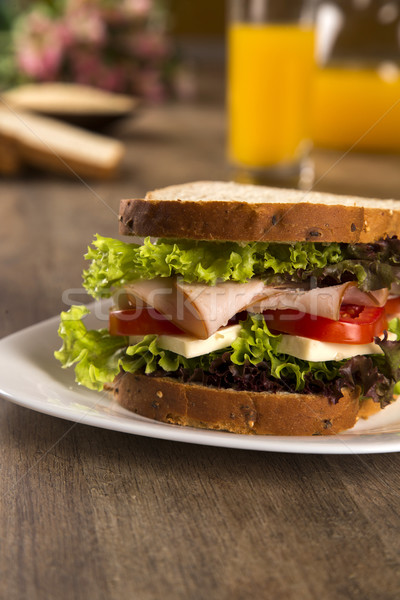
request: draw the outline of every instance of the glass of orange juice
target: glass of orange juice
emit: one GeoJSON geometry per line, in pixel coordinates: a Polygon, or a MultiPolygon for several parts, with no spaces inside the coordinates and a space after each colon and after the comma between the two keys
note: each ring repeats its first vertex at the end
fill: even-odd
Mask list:
{"type": "Polygon", "coordinates": [[[319,4],[317,14],[317,58],[318,66],[315,79],[312,124],[313,139],[316,146],[341,151],[360,151],[394,153],[400,153],[400,2],[344,2],[340,0],[325,0],[319,4]]]}
{"type": "Polygon", "coordinates": [[[314,1],[302,0],[231,0],[228,30],[228,158],[234,169],[235,179],[273,185],[306,187],[311,184],[313,171],[309,156],[311,145],[310,141],[312,86],[315,63],[314,1]]]}

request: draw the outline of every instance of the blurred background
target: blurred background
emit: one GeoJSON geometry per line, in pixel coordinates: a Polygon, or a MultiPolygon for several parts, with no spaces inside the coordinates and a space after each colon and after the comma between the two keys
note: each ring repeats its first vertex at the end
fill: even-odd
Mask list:
{"type": "MultiPolygon", "coordinates": [[[[207,164],[207,156],[196,157],[197,170],[191,167],[192,176],[226,179],[232,177],[227,156],[227,66],[230,58],[227,43],[228,3],[224,0],[204,0],[197,2],[174,0],[45,0],[38,2],[0,0],[0,87],[3,93],[3,105],[58,118],[118,139],[124,144],[141,144],[146,141],[146,131],[154,143],[162,138],[165,145],[168,126],[164,120],[171,118],[170,127],[186,128],[186,117],[193,126],[189,106],[203,107],[199,144],[204,146],[207,128],[214,145],[212,164],[207,164]],[[50,90],[55,81],[78,87],[74,99],[70,89],[50,90]],[[105,92],[106,96],[84,98],[85,86],[105,92]],[[36,84],[44,91],[41,97],[36,84]]],[[[316,66],[309,98],[310,122],[316,188],[329,191],[400,198],[400,0],[315,0],[316,66]]],[[[11,167],[0,169],[8,176],[21,175],[21,160],[11,167]]],[[[11,144],[12,133],[4,131],[0,114],[0,142],[11,144]]],[[[35,159],[23,153],[23,162],[52,171],[51,165],[35,164],[35,159]]],[[[187,133],[196,145],[196,127],[188,126],[187,133]]],[[[160,184],[170,183],[168,175],[160,184]]],[[[169,150],[174,153],[173,139],[169,150]]],[[[121,169],[127,177],[126,165],[121,169]]],[[[179,176],[179,168],[172,174],[179,176]]]]}

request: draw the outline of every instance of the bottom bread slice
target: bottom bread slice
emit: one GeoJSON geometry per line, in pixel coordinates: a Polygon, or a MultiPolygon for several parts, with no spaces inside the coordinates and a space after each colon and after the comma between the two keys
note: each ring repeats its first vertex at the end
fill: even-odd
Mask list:
{"type": "Polygon", "coordinates": [[[138,373],[121,373],[116,379],[113,386],[114,397],[121,406],[139,415],[167,423],[202,428],[220,430],[241,434],[305,435],[332,435],[351,428],[356,422],[360,407],[360,397],[359,390],[351,391],[347,389],[342,390],[343,395],[335,405],[324,395],[279,392],[277,393],[238,391],[231,389],[219,389],[192,383],[182,383],[171,378],[150,376],[138,373]]]}

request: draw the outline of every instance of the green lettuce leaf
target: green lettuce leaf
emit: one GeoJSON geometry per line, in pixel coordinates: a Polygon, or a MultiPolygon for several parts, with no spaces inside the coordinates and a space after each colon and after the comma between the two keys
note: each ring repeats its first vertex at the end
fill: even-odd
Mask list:
{"type": "Polygon", "coordinates": [[[394,318],[388,322],[388,331],[393,333],[397,335],[397,340],[400,340],[400,319],[398,318],[394,318]]]}
{"type": "MultiPolygon", "coordinates": [[[[397,395],[400,393],[400,343],[396,341],[391,341],[384,338],[383,340],[376,340],[376,342],[380,347],[384,354],[384,364],[381,365],[381,372],[385,374],[387,378],[395,383],[393,393],[397,395]]],[[[400,338],[400,319],[396,318],[390,321],[388,328],[389,330],[397,335],[397,340],[400,338]]]]}
{"type": "MultiPolygon", "coordinates": [[[[149,374],[162,372],[168,374],[194,374],[199,371],[212,377],[218,362],[226,363],[226,370],[233,374],[238,367],[243,381],[243,373],[246,368],[254,366],[267,364],[269,377],[282,383],[282,388],[290,391],[307,392],[319,389],[319,393],[324,393],[334,402],[340,397],[342,387],[361,387],[363,395],[367,395],[384,406],[392,400],[393,393],[398,394],[400,389],[400,342],[384,340],[379,343],[384,355],[360,356],[348,360],[320,362],[305,361],[280,353],[277,347],[282,336],[270,333],[265,321],[259,316],[250,316],[244,321],[239,335],[231,347],[190,359],[158,347],[156,335],[147,335],[137,344],[129,345],[129,338],[110,335],[107,329],[87,330],[82,320],[89,312],[85,306],[74,306],[68,311],[62,313],[59,334],[63,341],[62,348],[54,354],[64,367],[75,365],[75,374],[77,382],[91,389],[102,390],[104,385],[112,382],[121,370],[131,373],[139,371],[149,374]]],[[[390,330],[400,331],[400,319],[394,319],[390,324],[390,330]]]]}
{"type": "Polygon", "coordinates": [[[274,335],[269,332],[265,321],[256,317],[249,317],[242,325],[240,336],[233,342],[232,347],[194,358],[189,359],[172,352],[157,347],[157,335],[148,335],[135,345],[130,345],[127,337],[110,335],[106,329],[88,331],[82,320],[89,312],[85,306],[73,306],[69,311],[61,313],[61,322],[59,328],[59,334],[63,341],[63,347],[54,354],[64,367],[75,365],[76,381],[91,389],[101,390],[106,383],[111,383],[121,369],[131,373],[139,370],[149,374],[161,369],[166,372],[174,372],[182,367],[192,372],[198,369],[209,370],[211,364],[226,352],[230,352],[230,361],[236,365],[242,365],[248,362],[254,365],[267,360],[271,365],[271,375],[278,379],[284,378],[293,382],[294,390],[303,391],[307,377],[312,374],[316,379],[330,381],[336,376],[341,363],[313,363],[277,353],[280,335],[274,335]]]}
{"type": "Polygon", "coordinates": [[[293,382],[295,391],[303,391],[307,380],[311,376],[318,380],[331,381],[337,376],[343,361],[315,362],[306,361],[287,355],[278,352],[278,346],[281,338],[281,334],[275,335],[270,332],[264,319],[260,315],[248,316],[246,321],[242,323],[242,328],[238,338],[232,344],[233,351],[230,358],[233,364],[242,365],[247,362],[256,365],[266,360],[271,366],[271,375],[277,379],[282,379],[293,382]]]}
{"type": "Polygon", "coordinates": [[[64,368],[69,367],[75,364],[76,381],[91,389],[101,390],[105,384],[111,382],[119,372],[121,360],[124,355],[128,341],[127,337],[110,336],[107,329],[95,330],[87,330],[82,320],[90,311],[84,306],[72,306],[69,310],[61,313],[61,319],[58,332],[63,341],[62,348],[54,353],[55,358],[59,360],[64,368]]]}
{"type": "Polygon", "coordinates": [[[189,240],[158,240],[153,243],[149,237],[145,239],[143,245],[128,243],[98,235],[84,258],[91,261],[89,268],[83,272],[83,284],[89,294],[96,298],[111,296],[113,289],[137,278],[152,279],[156,277],[180,276],[187,283],[199,282],[214,285],[219,281],[229,280],[243,283],[255,276],[265,276],[285,274],[293,275],[299,270],[322,269],[326,266],[338,263],[342,258],[340,244],[330,244],[306,242],[291,244],[284,244],[256,242],[245,244],[230,242],[209,242],[189,240]]]}
{"type": "Polygon", "coordinates": [[[342,245],[347,259],[374,261],[396,265],[400,265],[400,241],[396,235],[390,238],[384,238],[372,243],[362,243],[342,245]]]}
{"type": "Polygon", "coordinates": [[[91,389],[102,390],[104,385],[111,383],[121,370],[132,373],[140,370],[149,374],[160,368],[166,371],[175,371],[180,367],[191,369],[201,365],[207,367],[219,353],[211,353],[197,359],[187,359],[182,356],[166,350],[160,349],[157,345],[157,335],[148,335],[135,345],[129,345],[129,338],[124,336],[111,336],[107,329],[93,330],[88,330],[82,320],[90,311],[84,306],[72,306],[68,311],[62,312],[58,333],[63,342],[61,349],[54,353],[55,358],[60,361],[64,368],[75,366],[75,377],[77,382],[91,389]]]}
{"type": "Polygon", "coordinates": [[[349,274],[355,276],[352,278],[358,282],[358,286],[361,290],[366,291],[375,290],[385,288],[390,288],[393,283],[399,281],[399,268],[390,264],[377,261],[357,260],[346,259],[335,265],[328,265],[314,273],[317,279],[319,284],[327,279],[334,283],[340,283],[343,281],[348,281],[349,274]]]}

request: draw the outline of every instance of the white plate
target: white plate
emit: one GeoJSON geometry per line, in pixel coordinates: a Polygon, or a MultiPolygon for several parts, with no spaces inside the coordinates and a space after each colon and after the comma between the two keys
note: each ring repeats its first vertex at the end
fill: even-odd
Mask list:
{"type": "Polygon", "coordinates": [[[358,454],[391,452],[400,451],[400,400],[366,421],[359,421],[353,429],[336,436],[297,437],[240,435],[168,425],[140,417],[121,408],[106,394],[93,392],[74,383],[73,369],[62,370],[52,353],[61,346],[57,333],[59,318],[55,317],[0,340],[0,394],[10,401],[40,412],[87,425],[160,439],[231,448],[281,452],[327,454],[358,454]]]}

